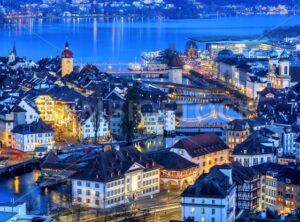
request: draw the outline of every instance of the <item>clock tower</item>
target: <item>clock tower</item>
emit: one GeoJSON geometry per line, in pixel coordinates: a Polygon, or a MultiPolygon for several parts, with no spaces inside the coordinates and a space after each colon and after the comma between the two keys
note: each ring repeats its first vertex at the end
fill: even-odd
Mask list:
{"type": "Polygon", "coordinates": [[[62,70],[61,68],[62,76],[63,77],[71,73],[72,71],[73,73],[73,60],[74,60],[72,51],[69,48],[69,44],[70,43],[66,42],[64,51],[62,52],[61,57],[61,62],[62,70]]]}

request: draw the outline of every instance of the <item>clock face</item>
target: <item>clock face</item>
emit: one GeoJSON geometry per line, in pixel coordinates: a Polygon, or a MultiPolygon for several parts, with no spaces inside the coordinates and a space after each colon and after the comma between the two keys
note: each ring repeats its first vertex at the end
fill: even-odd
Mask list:
{"type": "Polygon", "coordinates": [[[66,63],[69,64],[70,64],[70,60],[67,60],[66,63]]]}

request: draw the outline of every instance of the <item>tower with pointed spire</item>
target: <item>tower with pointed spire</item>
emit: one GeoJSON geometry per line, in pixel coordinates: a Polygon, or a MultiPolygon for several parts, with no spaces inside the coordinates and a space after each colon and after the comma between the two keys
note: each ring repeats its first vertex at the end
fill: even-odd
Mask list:
{"type": "Polygon", "coordinates": [[[273,71],[276,70],[276,69],[278,65],[278,52],[274,49],[273,49],[270,54],[269,59],[269,71],[273,71]]]}
{"type": "Polygon", "coordinates": [[[15,42],[13,46],[13,47],[8,57],[8,63],[13,63],[16,59],[16,55],[17,57],[15,42]]]}
{"type": "Polygon", "coordinates": [[[73,65],[74,57],[72,52],[69,47],[69,43],[67,41],[65,44],[65,48],[61,55],[61,64],[62,70],[61,68],[62,77],[69,74],[73,72],[73,65]]]}

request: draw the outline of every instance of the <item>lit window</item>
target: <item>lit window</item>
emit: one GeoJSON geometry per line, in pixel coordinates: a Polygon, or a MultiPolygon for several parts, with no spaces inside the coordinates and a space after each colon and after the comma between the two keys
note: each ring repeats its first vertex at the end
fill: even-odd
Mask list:
{"type": "Polygon", "coordinates": [[[191,207],[191,213],[194,214],[195,210],[194,206],[192,209],[191,207]]]}

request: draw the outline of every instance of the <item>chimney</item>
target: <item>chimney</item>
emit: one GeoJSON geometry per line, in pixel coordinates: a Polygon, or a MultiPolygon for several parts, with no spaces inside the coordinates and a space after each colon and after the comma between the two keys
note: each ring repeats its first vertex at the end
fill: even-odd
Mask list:
{"type": "Polygon", "coordinates": [[[113,174],[115,173],[111,172],[111,178],[115,175],[113,174]]]}
{"type": "Polygon", "coordinates": [[[118,171],[118,176],[122,175],[121,174],[121,170],[118,171]]]}

